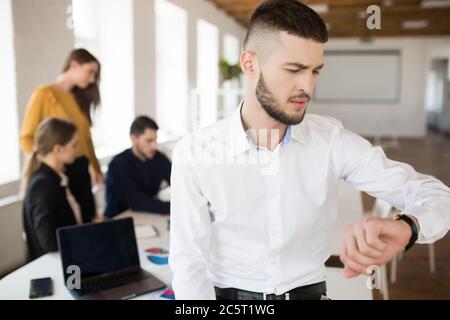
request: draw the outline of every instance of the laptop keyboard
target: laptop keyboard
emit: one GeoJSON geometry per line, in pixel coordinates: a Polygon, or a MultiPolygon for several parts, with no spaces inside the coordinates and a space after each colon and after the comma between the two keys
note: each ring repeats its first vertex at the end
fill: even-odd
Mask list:
{"type": "Polygon", "coordinates": [[[139,271],[137,272],[129,273],[120,275],[116,275],[108,277],[100,278],[90,281],[83,282],[81,290],[77,291],[82,295],[102,291],[121,286],[127,284],[143,280],[150,278],[150,276],[143,272],[139,271]]]}

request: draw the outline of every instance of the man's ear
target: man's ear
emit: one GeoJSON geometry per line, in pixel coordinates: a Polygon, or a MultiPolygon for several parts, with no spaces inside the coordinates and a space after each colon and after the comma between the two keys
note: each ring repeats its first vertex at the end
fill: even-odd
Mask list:
{"type": "Polygon", "coordinates": [[[251,76],[253,76],[257,75],[255,53],[248,51],[242,51],[240,59],[240,62],[241,68],[244,74],[251,76]]]}
{"type": "Polygon", "coordinates": [[[137,144],[138,140],[138,137],[136,135],[132,134],[130,134],[130,139],[133,145],[137,144]]]}

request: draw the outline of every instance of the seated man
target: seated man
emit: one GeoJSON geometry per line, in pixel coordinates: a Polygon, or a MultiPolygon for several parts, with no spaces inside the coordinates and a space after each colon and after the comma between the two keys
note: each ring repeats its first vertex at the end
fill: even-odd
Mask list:
{"type": "Polygon", "coordinates": [[[157,150],[157,130],[159,129],[155,121],[145,116],[140,116],[133,121],[130,131],[130,136],[132,143],[132,148],[126,150],[114,157],[109,166],[106,181],[106,205],[105,216],[112,217],[130,209],[136,211],[154,213],[170,213],[170,202],[164,202],[155,198],[160,188],[161,182],[165,179],[170,185],[171,163],[167,157],[157,150]]]}

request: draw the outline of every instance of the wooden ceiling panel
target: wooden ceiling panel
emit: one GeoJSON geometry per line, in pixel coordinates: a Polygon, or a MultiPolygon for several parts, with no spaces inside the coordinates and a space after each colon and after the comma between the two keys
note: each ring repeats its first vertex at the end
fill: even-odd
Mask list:
{"type": "MultiPolygon", "coordinates": [[[[329,34],[330,38],[337,37],[365,37],[369,36],[373,37],[384,36],[419,36],[450,35],[450,7],[428,8],[422,6],[422,0],[304,0],[302,2],[308,5],[326,5],[328,8],[327,12],[319,13],[326,23],[329,28],[329,34]],[[368,30],[366,26],[366,19],[365,14],[368,6],[373,4],[378,5],[381,10],[381,30],[368,30]],[[404,21],[417,21],[419,20],[427,21],[423,27],[415,29],[405,29],[403,25],[404,21]]],[[[242,26],[247,26],[252,12],[262,0],[206,0],[214,3],[219,9],[223,10],[238,21],[242,26]]]]}

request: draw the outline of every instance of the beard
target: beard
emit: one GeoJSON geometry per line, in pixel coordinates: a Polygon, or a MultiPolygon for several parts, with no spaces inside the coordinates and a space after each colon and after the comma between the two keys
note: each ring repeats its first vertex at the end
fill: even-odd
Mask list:
{"type": "Polygon", "coordinates": [[[133,146],[133,151],[138,157],[142,159],[149,160],[153,159],[156,153],[156,151],[151,151],[153,152],[147,151],[143,151],[146,149],[141,148],[138,143],[137,145],[133,146]]]}
{"type": "MultiPolygon", "coordinates": [[[[260,72],[260,78],[257,84],[256,91],[256,97],[258,101],[269,116],[277,121],[287,125],[296,125],[300,124],[303,120],[306,114],[306,104],[304,110],[301,114],[297,114],[291,115],[287,113],[282,109],[281,105],[278,100],[274,97],[273,93],[269,90],[264,80],[263,74],[260,72]]],[[[288,100],[299,98],[307,98],[309,102],[310,98],[309,95],[305,93],[301,93],[300,95],[294,96],[288,100]]]]}

